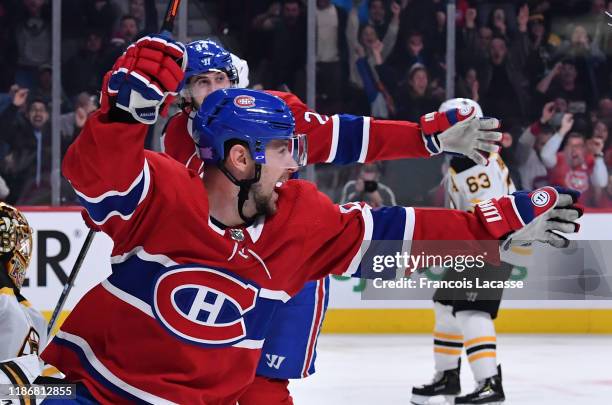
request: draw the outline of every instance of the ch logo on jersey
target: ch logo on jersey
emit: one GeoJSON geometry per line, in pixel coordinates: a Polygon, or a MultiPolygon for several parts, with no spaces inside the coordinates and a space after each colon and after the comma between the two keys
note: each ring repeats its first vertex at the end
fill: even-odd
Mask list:
{"type": "Polygon", "coordinates": [[[236,343],[247,335],[244,319],[244,315],[255,307],[258,292],[257,288],[219,270],[200,267],[182,267],[171,269],[161,274],[157,280],[154,290],[154,307],[155,315],[159,320],[172,334],[195,343],[207,345],[226,345],[236,343]]]}
{"type": "Polygon", "coordinates": [[[286,359],[284,358],[286,357],[273,354],[265,354],[266,358],[268,367],[273,368],[278,370],[281,366],[282,362],[286,359]]]}

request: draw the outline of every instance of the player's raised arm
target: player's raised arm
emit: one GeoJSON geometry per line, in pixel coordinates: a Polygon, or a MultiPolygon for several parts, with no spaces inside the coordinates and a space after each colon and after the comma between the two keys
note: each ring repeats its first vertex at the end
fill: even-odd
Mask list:
{"type": "Polygon", "coordinates": [[[146,197],[151,185],[151,169],[144,150],[144,142],[149,124],[155,123],[161,107],[168,97],[176,94],[183,72],[183,46],[166,38],[155,36],[145,37],[128,47],[126,51],[117,61],[105,78],[102,90],[102,107],[90,117],[78,138],[70,147],[62,164],[63,174],[71,183],[92,220],[99,225],[104,225],[109,218],[116,217],[127,220],[132,216],[137,207],[146,197]]]}
{"type": "Polygon", "coordinates": [[[357,116],[348,114],[322,115],[313,111],[296,96],[290,93],[268,91],[282,99],[289,105],[296,121],[296,133],[306,134],[309,145],[308,163],[332,163],[336,164],[365,163],[376,161],[409,158],[430,157],[443,152],[452,152],[466,155],[480,164],[484,160],[479,152],[495,152],[500,148],[492,143],[501,140],[501,133],[493,131],[500,126],[496,119],[477,119],[474,111],[467,109],[453,109],[445,113],[431,113],[421,117],[420,124],[405,121],[381,120],[365,116],[357,116]]]}
{"type": "MultiPolygon", "coordinates": [[[[311,204],[318,217],[311,231],[316,236],[309,240],[304,253],[309,258],[305,267],[309,269],[333,269],[332,273],[348,276],[361,277],[361,260],[372,246],[381,246],[374,241],[405,241],[402,248],[409,254],[428,253],[443,255],[472,255],[488,251],[488,261],[496,263],[515,245],[523,245],[538,241],[562,248],[569,242],[561,233],[573,233],[579,231],[579,225],[575,222],[583,213],[575,204],[580,193],[566,189],[545,187],[531,192],[520,192],[485,201],[477,205],[474,213],[446,209],[391,207],[373,209],[362,203],[350,203],[337,207],[321,194],[311,204]],[[456,243],[426,243],[422,241],[456,241],[456,243]],[[493,245],[490,241],[500,241],[493,245]]],[[[326,275],[316,271],[310,276],[317,278],[326,275]]]]}

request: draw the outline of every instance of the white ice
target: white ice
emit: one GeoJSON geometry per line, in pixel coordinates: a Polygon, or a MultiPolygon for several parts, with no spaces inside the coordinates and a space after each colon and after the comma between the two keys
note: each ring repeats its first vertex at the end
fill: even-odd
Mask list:
{"type": "MultiPolygon", "coordinates": [[[[411,386],[429,382],[433,375],[432,337],[428,335],[321,335],[319,343],[315,374],[305,379],[292,381],[290,387],[296,405],[401,405],[409,405],[411,386]]],[[[498,339],[498,361],[502,363],[503,384],[507,399],[505,404],[536,405],[595,405],[612,404],[612,335],[500,335],[498,339]]],[[[473,390],[473,382],[468,364],[464,356],[462,363],[461,383],[464,394],[473,390]]]]}

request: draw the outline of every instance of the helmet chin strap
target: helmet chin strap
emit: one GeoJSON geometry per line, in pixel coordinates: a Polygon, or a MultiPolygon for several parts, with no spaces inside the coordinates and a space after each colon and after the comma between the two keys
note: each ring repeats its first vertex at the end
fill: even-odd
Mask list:
{"type": "Polygon", "coordinates": [[[239,215],[244,222],[248,224],[254,220],[254,217],[246,217],[243,212],[243,208],[245,203],[249,197],[249,192],[252,185],[256,183],[260,180],[261,172],[261,164],[257,163],[255,165],[255,176],[250,179],[239,180],[231,173],[225,167],[222,161],[219,161],[218,167],[230,181],[234,184],[239,187],[238,198],[238,211],[239,215]]]}

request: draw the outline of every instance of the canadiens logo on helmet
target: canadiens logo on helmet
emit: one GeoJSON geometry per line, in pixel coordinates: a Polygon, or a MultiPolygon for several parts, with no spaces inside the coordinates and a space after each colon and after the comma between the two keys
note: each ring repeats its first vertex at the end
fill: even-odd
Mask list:
{"type": "Polygon", "coordinates": [[[154,312],[156,317],[168,331],[176,337],[207,346],[224,346],[234,344],[246,337],[247,333],[244,318],[245,314],[254,308],[258,294],[257,288],[217,269],[190,266],[169,269],[158,277],[154,290],[154,312]]]}
{"type": "Polygon", "coordinates": [[[234,98],[234,105],[241,108],[250,108],[255,106],[255,98],[251,96],[247,95],[239,95],[234,98]]]}

